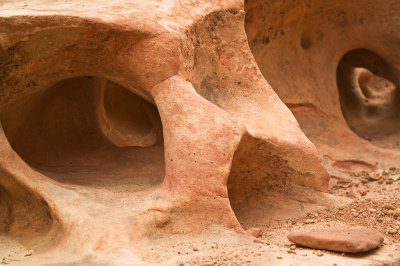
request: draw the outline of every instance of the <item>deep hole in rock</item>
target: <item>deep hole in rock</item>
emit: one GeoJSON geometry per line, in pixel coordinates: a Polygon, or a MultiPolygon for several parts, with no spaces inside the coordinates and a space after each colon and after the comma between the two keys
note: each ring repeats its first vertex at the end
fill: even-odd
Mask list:
{"type": "Polygon", "coordinates": [[[268,223],[273,220],[282,220],[301,216],[306,214],[308,211],[316,209],[325,204],[329,204],[323,193],[294,183],[292,177],[308,175],[307,174],[298,172],[289,166],[287,162],[279,153],[279,148],[275,147],[266,142],[258,140],[246,134],[243,137],[233,157],[231,171],[227,181],[228,194],[232,210],[233,210],[237,219],[243,228],[247,230],[252,227],[257,227],[268,223]]]}
{"type": "Polygon", "coordinates": [[[378,55],[371,51],[364,49],[357,49],[351,51],[344,55],[339,64],[337,70],[337,82],[342,112],[350,128],[358,135],[365,138],[378,138],[390,134],[400,132],[400,96],[398,82],[390,66],[378,55]]]}
{"type": "Polygon", "coordinates": [[[26,97],[29,101],[24,100],[16,101],[13,106],[5,109],[1,114],[1,118],[5,133],[12,147],[25,162],[34,169],[57,181],[70,184],[112,188],[117,189],[121,185],[130,190],[142,190],[161,183],[164,177],[164,153],[161,121],[156,107],[116,83],[97,77],[79,77],[61,81],[35,97],[26,97]]]}
{"type": "Polygon", "coordinates": [[[399,40],[391,32],[399,17],[383,15],[394,2],[388,1],[372,12],[366,8],[359,8],[359,3],[340,0],[327,2],[313,1],[307,3],[299,2],[250,0],[245,2],[246,20],[245,27],[251,50],[258,65],[265,78],[282,100],[292,111],[304,132],[322,153],[329,153],[332,148],[342,145],[335,156],[350,156],[341,152],[351,148],[354,158],[360,157],[357,150],[344,142],[357,145],[351,138],[355,137],[349,130],[378,147],[398,150],[400,146],[399,99],[399,62],[396,52],[399,40]],[[268,36],[268,44],[262,41],[268,36]],[[285,35],[278,34],[284,29],[285,35]]]}
{"type": "Polygon", "coordinates": [[[151,116],[155,119],[154,107],[129,91],[114,83],[109,82],[104,92],[103,100],[104,106],[104,115],[100,118],[104,117],[105,123],[100,123],[100,125],[106,124],[103,131],[112,142],[118,146],[130,146],[149,147],[157,143],[156,131],[151,116]]]}

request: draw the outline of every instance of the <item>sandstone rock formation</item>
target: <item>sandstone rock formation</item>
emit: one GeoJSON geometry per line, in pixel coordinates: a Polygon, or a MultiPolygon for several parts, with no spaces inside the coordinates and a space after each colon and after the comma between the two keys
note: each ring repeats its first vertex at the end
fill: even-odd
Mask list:
{"type": "Polygon", "coordinates": [[[400,7],[398,1],[392,0],[376,2],[367,0],[355,1],[285,1],[248,0],[245,5],[246,17],[246,29],[250,47],[261,71],[275,91],[291,110],[298,120],[303,131],[317,147],[327,168],[356,171],[360,170],[373,171],[379,168],[388,168],[399,165],[400,145],[399,73],[398,48],[400,34],[398,30],[400,19],[396,12],[400,7]]]}
{"type": "MultiPolygon", "coordinates": [[[[280,1],[190,1],[168,0],[131,1],[125,0],[99,1],[6,1],[0,3],[0,231],[17,239],[36,254],[25,263],[37,265],[48,263],[95,264],[144,264],[148,262],[144,254],[157,243],[176,237],[196,238],[207,234],[252,240],[246,229],[272,220],[298,217],[316,209],[343,205],[349,200],[327,194],[329,179],[338,169],[358,167],[369,170],[392,166],[399,153],[388,148],[387,139],[395,139],[398,132],[398,86],[395,60],[390,60],[389,47],[371,47],[394,36],[382,36],[378,27],[369,48],[362,45],[368,33],[356,35],[355,41],[343,41],[357,26],[345,15],[354,12],[354,19],[366,18],[364,9],[355,9],[352,3],[332,1],[304,5],[292,0],[282,6],[280,1]],[[320,23],[320,8],[333,15],[327,24],[320,23]],[[374,153],[376,146],[361,137],[375,140],[381,147],[374,153]],[[274,19],[285,9],[283,21],[274,19]],[[383,113],[383,121],[372,118],[383,113]],[[355,98],[360,103],[356,106],[351,105],[355,98]]],[[[393,20],[386,32],[395,32],[397,15],[389,15],[393,20]]],[[[398,5],[395,1],[385,1],[381,10],[398,5]]],[[[378,8],[373,18],[384,16],[378,8]]]]}

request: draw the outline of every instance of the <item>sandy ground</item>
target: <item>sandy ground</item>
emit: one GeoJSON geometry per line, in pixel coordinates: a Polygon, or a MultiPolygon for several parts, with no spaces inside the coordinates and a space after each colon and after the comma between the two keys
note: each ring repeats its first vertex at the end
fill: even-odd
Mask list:
{"type": "MultiPolygon", "coordinates": [[[[353,179],[351,183],[342,182],[332,179],[330,185],[330,193],[339,196],[352,196],[352,191],[359,197],[345,207],[326,209],[309,213],[304,217],[271,221],[265,224],[242,224],[243,228],[259,227],[263,232],[261,237],[252,241],[245,239],[239,239],[234,237],[210,240],[211,236],[201,241],[177,241],[172,245],[168,243],[153,248],[153,252],[149,252],[147,258],[148,262],[172,265],[400,265],[400,180],[394,181],[389,181],[391,175],[384,175],[378,180],[373,180],[367,176],[371,175],[367,172],[353,173],[353,179]],[[378,249],[363,254],[349,254],[315,250],[294,245],[286,237],[290,231],[310,231],[318,229],[326,229],[360,227],[375,228],[386,235],[384,244],[378,249]],[[358,193],[362,191],[363,197],[358,193]]],[[[398,168],[386,171],[392,173],[394,177],[399,173],[398,168]]]]}
{"type": "MultiPolygon", "coordinates": [[[[230,232],[221,233],[217,228],[215,234],[209,233],[202,236],[188,236],[182,237],[178,236],[171,239],[159,239],[151,241],[143,249],[143,258],[146,264],[177,265],[333,265],[400,265],[400,180],[390,181],[391,175],[395,179],[399,169],[385,171],[379,181],[369,177],[374,175],[366,172],[354,173],[352,183],[347,183],[332,179],[330,185],[330,193],[339,196],[347,196],[358,197],[347,206],[336,208],[329,208],[311,212],[301,217],[271,221],[263,224],[241,224],[246,229],[256,227],[262,229],[262,236],[253,239],[230,232]],[[385,234],[384,244],[378,249],[362,254],[349,254],[315,250],[294,245],[285,236],[292,231],[311,231],[317,229],[348,228],[360,226],[374,228],[385,234]]],[[[29,265],[29,258],[36,255],[25,248],[15,240],[3,235],[0,239],[0,258],[4,258],[1,263],[18,264],[25,261],[29,265]]]]}
{"type": "Polygon", "coordinates": [[[27,249],[22,245],[15,239],[10,237],[10,236],[0,234],[0,264],[5,264],[13,262],[21,261],[27,257],[31,256],[33,253],[33,251],[27,249]]]}

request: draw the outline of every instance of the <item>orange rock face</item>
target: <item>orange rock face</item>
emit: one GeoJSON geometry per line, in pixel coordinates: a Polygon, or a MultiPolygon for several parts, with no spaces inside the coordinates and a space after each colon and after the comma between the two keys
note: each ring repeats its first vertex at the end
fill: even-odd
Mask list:
{"type": "Polygon", "coordinates": [[[383,1],[378,4],[372,1],[314,1],[303,3],[296,1],[288,1],[283,4],[279,1],[248,0],[245,6],[247,14],[245,25],[250,47],[261,71],[275,91],[293,112],[303,131],[317,147],[324,162],[328,168],[332,167],[337,170],[368,171],[384,168],[397,167],[400,153],[400,143],[399,75],[399,63],[394,51],[399,44],[399,34],[398,27],[400,19],[393,11],[400,7],[397,1],[383,1]]]}
{"type": "MultiPolygon", "coordinates": [[[[251,239],[245,228],[276,219],[297,217],[317,208],[333,206],[346,201],[327,194],[330,175],[341,169],[358,167],[372,170],[395,162],[399,152],[387,148],[398,135],[399,110],[396,59],[391,57],[388,47],[378,46],[384,39],[390,44],[395,35],[384,35],[379,27],[371,33],[363,31],[362,25],[375,22],[387,8],[375,9],[370,22],[365,14],[347,1],[325,3],[281,5],[279,1],[180,1],[176,0],[150,1],[90,1],[50,1],[5,1],[0,7],[0,231],[18,239],[39,253],[28,262],[39,266],[44,263],[135,264],[145,263],[144,250],[152,247],[152,241],[178,236],[198,236],[210,231],[220,235],[228,234],[251,239]],[[372,138],[380,148],[366,140],[372,138]]],[[[385,24],[388,32],[395,32],[398,22],[385,24]]],[[[386,6],[398,5],[396,1],[384,1],[386,6]]]]}

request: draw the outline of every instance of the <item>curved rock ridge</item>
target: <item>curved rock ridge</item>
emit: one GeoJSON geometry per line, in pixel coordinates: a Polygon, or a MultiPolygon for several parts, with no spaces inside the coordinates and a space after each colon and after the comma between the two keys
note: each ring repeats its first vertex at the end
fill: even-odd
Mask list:
{"type": "MultiPolygon", "coordinates": [[[[397,122],[398,84],[396,62],[383,50],[373,47],[356,47],[367,34],[353,35],[358,42],[340,39],[347,26],[354,30],[354,20],[347,16],[356,4],[344,1],[324,1],[324,7],[316,0],[309,5],[294,1],[190,0],[121,0],[99,1],[5,0],[0,5],[0,232],[17,240],[36,252],[26,264],[90,264],[140,265],[155,261],[147,255],[160,243],[172,244],[177,239],[226,238],[235,243],[257,244],[251,234],[262,238],[270,235],[245,229],[260,228],[272,221],[295,219],[319,210],[348,204],[350,200],[329,194],[330,173],[338,176],[355,168],[371,170],[393,162],[396,151],[377,149],[377,161],[371,162],[370,151],[375,147],[365,134],[396,135],[397,124],[387,131],[371,132],[371,128],[397,122]],[[358,97],[359,108],[353,108],[346,97],[349,89],[358,97]],[[363,64],[358,63],[358,49],[365,49],[374,53],[361,53],[363,64]],[[334,38],[342,40],[338,49],[331,50],[334,38]],[[327,25],[321,23],[320,8],[328,19],[327,25]],[[330,82],[346,81],[341,90],[330,82]],[[374,119],[384,113],[383,122],[374,119]],[[289,8],[290,12],[281,12],[280,8],[289,8]],[[386,155],[389,162],[380,162],[386,155]]],[[[391,40],[376,30],[372,44],[391,40]]],[[[387,30],[396,36],[396,19],[387,30]]],[[[355,13],[358,22],[365,15],[362,8],[355,13]]],[[[384,1],[384,6],[397,5],[394,1],[384,1]]],[[[383,17],[383,11],[378,7],[377,12],[383,17]]]]}

